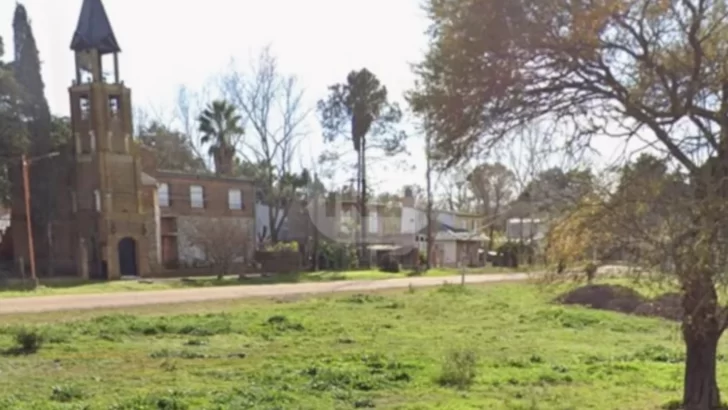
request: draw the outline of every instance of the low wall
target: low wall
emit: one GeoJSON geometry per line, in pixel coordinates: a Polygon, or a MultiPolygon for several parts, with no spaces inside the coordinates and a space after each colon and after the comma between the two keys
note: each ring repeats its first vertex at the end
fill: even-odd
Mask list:
{"type": "Polygon", "coordinates": [[[298,252],[288,251],[255,251],[255,260],[260,266],[261,273],[270,273],[277,274],[294,273],[299,272],[302,268],[302,254],[298,252]]]}

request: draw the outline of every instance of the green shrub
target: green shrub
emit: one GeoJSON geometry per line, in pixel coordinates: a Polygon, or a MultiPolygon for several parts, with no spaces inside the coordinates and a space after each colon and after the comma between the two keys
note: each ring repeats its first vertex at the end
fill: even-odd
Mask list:
{"type": "Polygon", "coordinates": [[[16,349],[22,353],[29,354],[37,352],[41,347],[43,343],[43,335],[37,330],[25,328],[20,328],[15,334],[16,349]]]}
{"type": "Polygon", "coordinates": [[[452,387],[463,390],[468,388],[475,380],[477,373],[477,356],[475,352],[469,349],[452,350],[447,354],[443,363],[441,371],[437,381],[441,386],[452,387]]]}
{"type": "Polygon", "coordinates": [[[398,273],[401,271],[401,267],[399,263],[393,255],[387,253],[380,259],[379,263],[379,267],[380,271],[388,273],[398,273]]]}
{"type": "Polygon", "coordinates": [[[76,386],[53,386],[50,400],[58,402],[66,403],[81,399],[84,397],[82,390],[76,386]]]}
{"type": "Polygon", "coordinates": [[[269,252],[299,252],[299,247],[298,242],[293,241],[289,242],[285,242],[281,241],[274,244],[268,245],[266,246],[265,250],[269,252]]]}

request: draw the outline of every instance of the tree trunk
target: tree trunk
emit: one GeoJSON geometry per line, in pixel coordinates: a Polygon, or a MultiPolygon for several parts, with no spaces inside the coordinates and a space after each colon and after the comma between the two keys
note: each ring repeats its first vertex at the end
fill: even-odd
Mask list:
{"type": "Polygon", "coordinates": [[[717,385],[716,370],[716,362],[717,346],[720,335],[712,334],[700,337],[685,336],[686,350],[686,360],[684,378],[684,390],[683,401],[685,410],[714,410],[720,407],[720,393],[717,385]]]}
{"type": "Polygon", "coordinates": [[[47,257],[47,277],[55,277],[55,259],[54,254],[53,231],[53,227],[51,222],[48,222],[47,225],[46,235],[47,257]]]}
{"type": "Polygon", "coordinates": [[[684,339],[686,347],[686,357],[684,377],[683,405],[685,410],[714,410],[720,407],[720,394],[717,384],[716,369],[717,347],[722,331],[722,322],[719,316],[719,308],[717,295],[711,275],[707,273],[686,274],[683,278],[683,289],[684,293],[683,304],[685,314],[682,326],[684,339]]]}
{"type": "Polygon", "coordinates": [[[366,173],[366,166],[365,147],[366,141],[364,137],[362,137],[360,146],[361,150],[361,222],[362,256],[365,262],[365,266],[368,268],[370,264],[367,242],[368,224],[367,194],[366,173]]]}

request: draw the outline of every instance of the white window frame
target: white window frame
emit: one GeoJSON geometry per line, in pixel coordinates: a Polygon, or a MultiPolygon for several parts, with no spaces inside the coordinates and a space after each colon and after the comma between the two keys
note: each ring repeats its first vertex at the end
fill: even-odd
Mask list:
{"type": "Polygon", "coordinates": [[[228,190],[228,206],[230,210],[243,210],[243,202],[242,189],[232,188],[228,190]]]}
{"type": "Polygon", "coordinates": [[[95,210],[98,212],[102,211],[101,210],[101,199],[100,190],[96,189],[95,191],[94,189],[94,198],[95,210]]]}
{"type": "Polygon", "coordinates": [[[169,184],[167,183],[160,183],[158,189],[158,198],[159,206],[162,207],[169,207],[170,205],[169,194],[169,184]]]}
{"type": "Polygon", "coordinates": [[[204,187],[200,185],[191,185],[189,190],[190,194],[190,207],[192,208],[199,209],[204,208],[204,187]]]}

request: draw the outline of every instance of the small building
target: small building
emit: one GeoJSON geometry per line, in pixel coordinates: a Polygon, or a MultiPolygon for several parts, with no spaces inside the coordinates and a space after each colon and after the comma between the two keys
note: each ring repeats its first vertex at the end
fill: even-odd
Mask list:
{"type": "MultiPolygon", "coordinates": [[[[470,231],[466,229],[454,227],[438,221],[433,227],[433,237],[435,258],[432,262],[438,266],[456,266],[460,265],[471,266],[482,266],[484,261],[481,257],[481,253],[484,243],[489,240],[487,236],[483,234],[470,231]]],[[[427,247],[427,240],[428,230],[426,226],[417,234],[417,240],[420,251],[426,251],[427,247]]]]}

